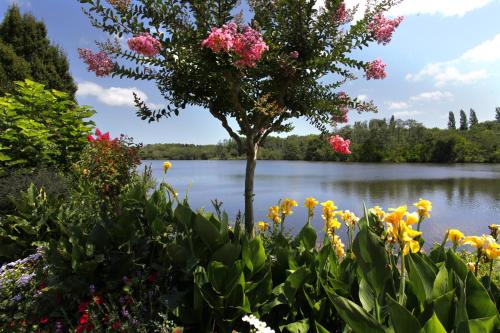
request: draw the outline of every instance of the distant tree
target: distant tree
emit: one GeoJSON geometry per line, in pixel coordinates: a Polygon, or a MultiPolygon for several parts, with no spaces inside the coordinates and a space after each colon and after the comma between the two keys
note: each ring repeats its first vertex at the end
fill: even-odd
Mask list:
{"type": "Polygon", "coordinates": [[[8,10],[0,26],[0,75],[0,96],[7,92],[12,92],[15,88],[14,81],[23,80],[27,78],[43,84],[49,89],[55,89],[69,94],[73,100],[76,90],[76,86],[70,73],[68,60],[62,50],[57,46],[51,45],[47,35],[47,30],[45,24],[29,14],[22,15],[18,7],[13,5],[8,10]]]}
{"type": "Polygon", "coordinates": [[[470,109],[469,124],[469,128],[471,128],[477,125],[478,123],[478,119],[476,114],[473,108],[470,109]]]}
{"type": "Polygon", "coordinates": [[[462,131],[466,131],[468,129],[468,125],[467,118],[466,114],[464,110],[460,110],[460,128],[458,128],[462,131]]]}
{"type": "Polygon", "coordinates": [[[456,130],[456,122],[454,114],[451,110],[449,113],[448,128],[450,130],[456,130]]]}
{"type": "Polygon", "coordinates": [[[497,122],[500,122],[500,107],[496,107],[496,113],[495,118],[497,122]]]}

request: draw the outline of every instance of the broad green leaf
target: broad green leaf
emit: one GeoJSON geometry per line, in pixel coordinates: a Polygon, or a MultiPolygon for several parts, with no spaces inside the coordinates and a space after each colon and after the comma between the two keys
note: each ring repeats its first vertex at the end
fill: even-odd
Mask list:
{"type": "Polygon", "coordinates": [[[363,333],[367,332],[374,333],[385,333],[383,327],[378,323],[361,307],[349,300],[336,294],[323,284],[324,289],[329,299],[336,309],[340,316],[355,333],[363,333]]]}
{"type": "Polygon", "coordinates": [[[394,328],[395,333],[418,333],[422,327],[416,317],[407,310],[391,297],[387,294],[387,300],[390,317],[391,322],[394,328]]]}
{"type": "Polygon", "coordinates": [[[215,226],[211,222],[205,218],[201,214],[197,214],[194,220],[193,228],[196,233],[209,248],[214,251],[220,246],[221,242],[221,237],[219,232],[215,226]]]}
{"type": "Polygon", "coordinates": [[[309,320],[307,319],[303,319],[303,320],[281,326],[280,327],[281,330],[286,329],[285,333],[286,332],[295,333],[305,333],[309,332],[310,325],[309,324],[309,320]]]}
{"type": "Polygon", "coordinates": [[[447,270],[445,265],[442,265],[440,268],[433,285],[431,297],[434,299],[439,297],[445,294],[450,290],[448,282],[448,270],[447,270]]]}
{"type": "Polygon", "coordinates": [[[239,258],[241,250],[241,246],[239,244],[235,244],[228,242],[227,243],[223,245],[223,246],[216,250],[212,257],[213,261],[219,261],[225,264],[226,265],[230,265],[232,264],[239,258]]]}
{"type": "Polygon", "coordinates": [[[298,235],[297,234],[296,240],[300,242],[305,248],[308,251],[312,249],[316,246],[316,242],[317,236],[315,229],[313,228],[308,224],[306,224],[301,230],[298,235]]]}
{"type": "Polygon", "coordinates": [[[284,294],[287,299],[290,303],[290,304],[294,304],[297,291],[300,289],[305,282],[310,272],[308,268],[303,265],[291,273],[286,279],[284,285],[284,294]]]}
{"type": "Polygon", "coordinates": [[[452,249],[448,249],[447,253],[446,254],[446,266],[449,270],[453,270],[458,276],[462,281],[465,281],[466,275],[467,277],[468,270],[465,264],[461,258],[459,258],[457,254],[452,249]]]}
{"type": "Polygon", "coordinates": [[[367,311],[370,312],[375,307],[374,300],[376,296],[375,296],[374,292],[367,282],[366,283],[366,279],[362,279],[360,283],[359,284],[359,298],[363,308],[367,311]]]}
{"type": "Polygon", "coordinates": [[[489,317],[484,318],[480,318],[471,320],[468,321],[468,329],[470,333],[491,333],[498,332],[500,331],[499,320],[498,315],[489,317]]]}
{"type": "Polygon", "coordinates": [[[413,253],[405,257],[408,264],[408,276],[410,280],[414,286],[414,291],[420,302],[423,303],[428,299],[430,299],[432,294],[434,281],[436,279],[436,275],[433,268],[429,263],[422,259],[422,255],[417,253],[413,253]]]}
{"type": "Polygon", "coordinates": [[[394,289],[390,266],[386,251],[378,236],[373,233],[366,228],[361,228],[356,237],[353,244],[353,250],[358,264],[364,274],[364,277],[368,283],[378,296],[385,289],[390,292],[394,289]],[[390,284],[390,287],[386,289],[386,284],[390,284]]]}
{"type": "Polygon", "coordinates": [[[470,271],[467,276],[465,285],[466,303],[467,313],[470,320],[474,319],[490,317],[490,316],[499,315],[495,305],[484,287],[470,271]]]}
{"type": "Polygon", "coordinates": [[[453,326],[451,315],[452,315],[452,307],[455,294],[455,290],[452,290],[432,300],[433,309],[441,323],[448,329],[453,326]]]}
{"type": "Polygon", "coordinates": [[[431,318],[427,321],[423,328],[420,331],[420,333],[447,333],[446,329],[444,327],[441,323],[436,315],[437,314],[433,314],[431,318]]]}
{"type": "Polygon", "coordinates": [[[229,266],[217,261],[213,261],[208,265],[207,274],[208,279],[213,287],[216,291],[224,296],[228,296],[238,284],[244,284],[244,281],[242,271],[242,266],[241,262],[237,262],[229,266]]]}
{"type": "Polygon", "coordinates": [[[244,238],[242,248],[242,259],[247,268],[254,274],[264,267],[267,258],[263,244],[262,239],[258,236],[250,241],[246,238],[244,238]]]}

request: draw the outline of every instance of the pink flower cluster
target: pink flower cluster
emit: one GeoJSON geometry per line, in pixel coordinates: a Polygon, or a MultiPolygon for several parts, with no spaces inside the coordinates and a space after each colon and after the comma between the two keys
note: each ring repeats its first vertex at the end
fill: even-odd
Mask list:
{"type": "Polygon", "coordinates": [[[293,51],[289,53],[289,56],[293,59],[298,59],[299,55],[299,52],[297,51],[293,51]]]}
{"type": "Polygon", "coordinates": [[[130,50],[134,51],[139,54],[143,55],[147,57],[151,57],[157,55],[161,51],[162,47],[161,43],[150,34],[148,33],[144,33],[133,37],[129,39],[127,43],[130,49],[130,50]]]}
{"type": "MultiPolygon", "coordinates": [[[[347,123],[348,121],[348,115],[349,109],[346,105],[342,105],[339,109],[341,113],[340,115],[336,115],[332,117],[332,121],[335,123],[347,123]]],[[[337,95],[338,100],[342,103],[348,104],[347,103],[349,99],[348,94],[342,91],[337,94],[337,95]]]]}
{"type": "Polygon", "coordinates": [[[334,151],[338,152],[338,153],[347,155],[353,153],[349,150],[350,140],[345,140],[341,137],[338,135],[336,135],[331,137],[330,136],[329,143],[334,151]]]}
{"type": "Polygon", "coordinates": [[[387,73],[385,71],[386,63],[385,65],[381,59],[377,59],[369,63],[365,69],[365,76],[367,80],[374,79],[383,79],[387,77],[387,73]]]}
{"type": "Polygon", "coordinates": [[[130,5],[131,4],[131,0],[108,0],[108,3],[112,5],[114,7],[118,9],[123,11],[127,9],[130,5]]]}
{"type": "Polygon", "coordinates": [[[233,22],[218,28],[213,27],[208,37],[202,41],[202,45],[209,48],[216,53],[223,51],[227,53],[232,52],[239,58],[235,61],[234,65],[238,67],[255,67],[257,62],[261,59],[262,55],[268,48],[267,44],[264,42],[260,33],[248,26],[244,27],[241,33],[238,30],[238,26],[233,22]]]}
{"type": "Polygon", "coordinates": [[[343,24],[347,21],[348,15],[348,14],[345,2],[343,1],[340,2],[335,14],[335,21],[339,24],[343,24]]]}
{"type": "Polygon", "coordinates": [[[372,32],[377,42],[380,44],[386,45],[391,41],[392,35],[395,30],[403,20],[403,17],[401,16],[394,19],[389,19],[385,17],[381,14],[374,16],[372,23],[371,21],[368,27],[369,31],[372,32]]]}
{"type": "Polygon", "coordinates": [[[79,57],[88,65],[88,70],[97,74],[95,75],[100,77],[110,75],[113,70],[115,65],[108,55],[103,51],[96,53],[88,49],[84,49],[78,48],[79,57]]]}
{"type": "Polygon", "coordinates": [[[98,129],[96,129],[95,134],[96,137],[89,135],[87,136],[87,140],[88,142],[101,141],[108,141],[115,142],[119,139],[118,138],[112,139],[111,141],[109,132],[103,133],[98,129]]]}

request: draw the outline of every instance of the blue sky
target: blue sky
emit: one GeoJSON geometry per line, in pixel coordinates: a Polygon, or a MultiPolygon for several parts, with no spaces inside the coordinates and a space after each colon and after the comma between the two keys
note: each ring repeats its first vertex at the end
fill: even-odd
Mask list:
{"type": "MultiPolygon", "coordinates": [[[[361,78],[346,85],[345,90],[351,95],[374,100],[379,107],[379,113],[358,114],[352,111],[349,122],[394,116],[404,119],[412,118],[430,127],[446,127],[448,112],[474,108],[480,121],[493,119],[495,106],[500,106],[500,25],[497,20],[500,15],[500,0],[406,0],[392,11],[392,15],[404,15],[405,19],[394,35],[391,43],[387,46],[373,45],[357,55],[359,59],[368,60],[381,57],[387,65],[388,78],[381,81],[367,81],[361,78]]],[[[215,143],[228,137],[218,122],[203,109],[189,108],[176,117],[149,124],[136,117],[131,95],[132,90],[140,93],[150,105],[166,104],[152,83],[124,79],[98,78],[92,73],[87,72],[86,65],[78,58],[77,47],[94,48],[94,41],[105,40],[106,36],[91,26],[88,20],[81,11],[79,2],[75,0],[0,0],[0,15],[3,16],[10,3],[17,2],[24,11],[28,11],[46,23],[50,39],[61,46],[68,55],[72,74],[80,87],[77,96],[79,103],[93,106],[98,111],[94,119],[99,128],[110,131],[112,135],[127,134],[144,143],[167,142],[196,143],[215,143]]],[[[296,128],[291,134],[309,134],[317,131],[305,121],[294,122],[296,128]]],[[[364,2],[359,0],[346,0],[348,6],[364,2]]]]}

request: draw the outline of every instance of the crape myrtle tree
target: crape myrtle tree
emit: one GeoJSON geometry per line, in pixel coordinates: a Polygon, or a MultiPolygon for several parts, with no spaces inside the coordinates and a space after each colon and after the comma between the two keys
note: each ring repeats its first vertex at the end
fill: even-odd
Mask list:
{"type": "MultiPolygon", "coordinates": [[[[272,133],[292,131],[290,120],[303,117],[326,134],[329,126],[346,121],[349,110],[376,111],[373,101],[365,102],[350,97],[339,89],[343,84],[362,75],[368,80],[386,78],[385,65],[381,59],[362,61],[354,58],[353,51],[363,49],[373,42],[384,44],[390,43],[392,34],[403,18],[388,19],[383,14],[400,0],[369,1],[363,19],[353,20],[356,9],[348,9],[342,0],[321,1],[305,0],[255,0],[242,3],[236,0],[134,0],[79,0],[94,26],[108,33],[111,39],[98,43],[99,51],[80,49],[80,54],[90,70],[101,76],[111,75],[155,82],[159,90],[170,104],[165,110],[152,110],[136,96],[138,115],[145,120],[154,121],[177,114],[187,106],[201,106],[217,119],[246,156],[245,205],[245,230],[251,236],[254,231],[253,197],[254,193],[254,175],[259,146],[272,133]],[[126,38],[128,49],[122,48],[116,38],[126,38]],[[243,17],[241,10],[245,4],[251,17],[243,17]]],[[[350,141],[333,135],[328,139],[334,150],[342,154],[348,154],[350,141]]]]}

